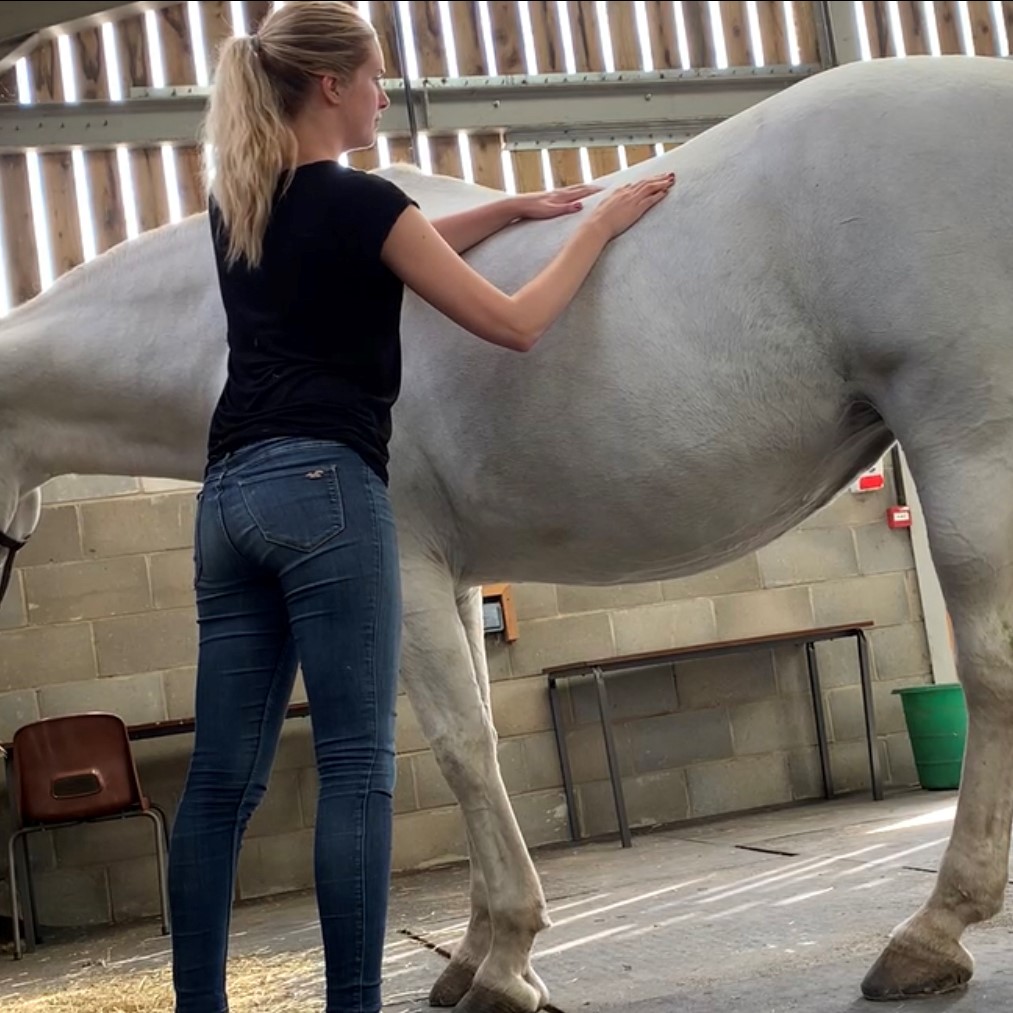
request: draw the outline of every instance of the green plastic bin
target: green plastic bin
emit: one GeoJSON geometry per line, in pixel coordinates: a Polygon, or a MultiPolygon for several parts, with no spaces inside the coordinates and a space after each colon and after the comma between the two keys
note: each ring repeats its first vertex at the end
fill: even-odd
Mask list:
{"type": "Polygon", "coordinates": [[[960,684],[938,684],[903,688],[892,691],[900,696],[920,784],[925,790],[955,789],[959,787],[966,739],[967,713],[963,689],[960,684]]]}

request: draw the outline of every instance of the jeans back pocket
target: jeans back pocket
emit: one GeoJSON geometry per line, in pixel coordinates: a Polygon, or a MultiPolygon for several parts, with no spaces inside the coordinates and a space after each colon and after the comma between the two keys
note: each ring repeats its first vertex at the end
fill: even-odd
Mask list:
{"type": "Polygon", "coordinates": [[[311,551],[342,532],[345,526],[345,514],[336,466],[331,465],[238,480],[238,484],[245,506],[264,539],[274,544],[299,551],[311,551]]]}

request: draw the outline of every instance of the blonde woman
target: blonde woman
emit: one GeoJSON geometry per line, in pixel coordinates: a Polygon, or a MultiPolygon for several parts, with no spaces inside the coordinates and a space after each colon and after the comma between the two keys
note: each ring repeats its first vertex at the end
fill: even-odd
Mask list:
{"type": "Polygon", "coordinates": [[[548,218],[577,211],[593,186],[506,200],[431,223],[391,181],[338,165],[341,153],[371,146],[386,105],[381,52],[373,29],[349,4],[299,1],[273,12],[255,35],[228,40],[220,57],[206,124],[216,171],[209,183],[211,232],[228,326],[228,374],[210,429],[206,472],[198,503],[194,559],[199,628],[195,747],[172,835],[170,873],[176,1013],[226,1013],[226,951],[238,853],[245,827],[265,791],[297,666],[301,665],[311,711],[319,784],[315,847],[315,881],[325,956],[327,1013],[376,1013],[381,1007],[381,969],[390,867],[395,713],[401,616],[396,536],[387,494],[387,446],[401,379],[399,319],[404,284],[478,338],[522,352],[532,346],[573,298],[605,246],[662,199],[674,182],[666,175],[623,187],[601,201],[544,271],[514,295],[506,295],[474,272],[458,254],[518,218],[548,218]]]}

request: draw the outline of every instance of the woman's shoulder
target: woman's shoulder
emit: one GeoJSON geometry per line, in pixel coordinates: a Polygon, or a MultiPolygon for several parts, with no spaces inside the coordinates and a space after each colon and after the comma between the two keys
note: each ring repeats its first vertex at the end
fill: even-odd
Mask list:
{"type": "Polygon", "coordinates": [[[311,163],[299,167],[289,187],[311,192],[316,199],[330,197],[347,206],[350,202],[364,210],[378,202],[385,205],[391,203],[408,203],[412,200],[400,187],[377,173],[359,169],[328,161],[311,163]]]}
{"type": "Polygon", "coordinates": [[[394,182],[375,172],[352,168],[339,165],[335,193],[338,200],[347,209],[353,209],[358,216],[368,216],[375,212],[384,218],[398,214],[410,205],[417,204],[412,197],[394,182]]]}
{"type": "Polygon", "coordinates": [[[374,171],[369,171],[338,165],[340,172],[340,179],[343,185],[360,193],[367,194],[399,195],[407,199],[407,195],[397,184],[374,171]]]}
{"type": "Polygon", "coordinates": [[[365,170],[342,164],[337,161],[324,160],[302,164],[296,168],[295,179],[300,180],[315,181],[331,185],[339,185],[347,187],[367,188],[381,186],[393,185],[381,175],[372,170],[365,170]]]}

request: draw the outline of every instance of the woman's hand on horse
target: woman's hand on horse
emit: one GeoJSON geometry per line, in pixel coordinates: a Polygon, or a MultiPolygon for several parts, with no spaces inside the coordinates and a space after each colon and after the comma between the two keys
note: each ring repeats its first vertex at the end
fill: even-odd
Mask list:
{"type": "Polygon", "coordinates": [[[604,228],[609,239],[619,236],[662,200],[675,183],[675,173],[664,173],[644,178],[636,182],[625,184],[609,192],[593,210],[591,220],[604,228]]]}
{"type": "Polygon", "coordinates": [[[578,184],[550,191],[543,191],[521,195],[514,199],[514,208],[519,219],[549,219],[577,212],[583,209],[583,202],[585,198],[601,191],[602,187],[592,184],[578,184]]]}

